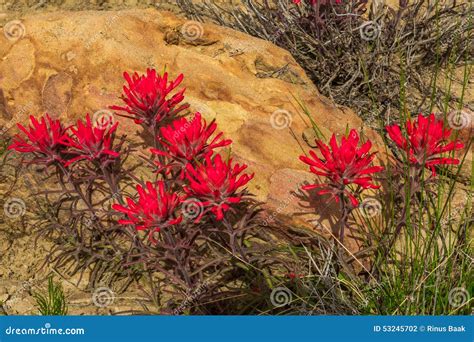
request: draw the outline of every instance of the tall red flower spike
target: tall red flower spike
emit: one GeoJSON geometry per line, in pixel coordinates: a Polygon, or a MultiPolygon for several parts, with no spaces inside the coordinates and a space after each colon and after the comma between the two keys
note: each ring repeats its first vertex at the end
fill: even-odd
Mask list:
{"type": "Polygon", "coordinates": [[[184,98],[184,88],[169,98],[169,94],[183,81],[183,75],[181,74],[173,81],[168,82],[168,75],[166,72],[162,75],[157,74],[156,70],[152,69],[147,69],[146,75],[139,75],[135,72],[131,77],[126,71],[123,76],[129,85],[123,87],[124,93],[121,98],[125,102],[126,106],[112,106],[111,109],[127,112],[130,115],[122,114],[121,116],[132,118],[138,124],[144,124],[149,127],[153,127],[165,118],[173,118],[180,112],[189,106],[186,104],[180,104],[184,98]]]}
{"type": "Polygon", "coordinates": [[[443,120],[437,120],[433,113],[426,117],[421,114],[414,121],[407,120],[406,125],[406,136],[402,132],[400,126],[396,124],[386,127],[388,134],[398,147],[406,153],[407,159],[411,165],[425,167],[431,170],[434,177],[437,174],[434,165],[459,164],[459,160],[451,157],[441,157],[442,153],[463,149],[464,144],[457,140],[448,142],[452,130],[446,128],[443,120]]]}
{"type": "Polygon", "coordinates": [[[162,149],[151,149],[152,153],[165,157],[166,161],[166,165],[158,163],[159,166],[168,170],[175,169],[181,170],[180,179],[184,178],[186,168],[188,164],[194,161],[200,162],[207,156],[212,155],[214,149],[220,147],[227,146],[233,142],[230,140],[221,139],[223,132],[218,133],[209,143],[208,141],[218,126],[213,120],[208,127],[206,121],[202,118],[200,113],[196,113],[194,117],[188,121],[185,117],[177,119],[170,125],[159,129],[161,133],[159,139],[161,143],[162,149]]]}
{"type": "Polygon", "coordinates": [[[27,128],[18,123],[17,127],[26,135],[26,139],[19,134],[15,135],[13,139],[13,143],[7,149],[23,153],[32,153],[37,157],[32,161],[36,163],[49,165],[54,162],[63,162],[63,156],[62,152],[65,148],[64,143],[67,137],[67,128],[63,127],[59,120],[54,120],[46,113],[39,121],[31,115],[30,117],[31,125],[27,128]]]}
{"type": "Polygon", "coordinates": [[[120,156],[119,152],[115,150],[113,145],[115,136],[115,132],[118,125],[118,122],[112,125],[103,125],[101,124],[94,126],[91,121],[89,114],[87,114],[85,122],[78,120],[77,125],[70,128],[72,135],[66,139],[65,143],[68,147],[67,152],[77,156],[69,160],[64,166],[67,166],[80,160],[86,160],[99,162],[101,166],[105,166],[116,158],[120,156]]]}
{"type": "Polygon", "coordinates": [[[115,204],[111,207],[118,212],[125,214],[128,218],[117,221],[121,224],[126,225],[133,225],[136,230],[149,230],[151,238],[154,232],[158,232],[163,229],[172,225],[179,224],[182,220],[182,216],[176,216],[176,210],[181,202],[181,198],[175,193],[167,192],[163,180],[156,183],[146,182],[146,189],[139,185],[136,187],[139,197],[137,202],[130,198],[126,198],[127,206],[123,206],[119,204],[115,204]]]}
{"type": "Polygon", "coordinates": [[[372,146],[370,139],[359,147],[359,136],[356,130],[351,130],[348,137],[342,137],[340,146],[339,147],[334,133],[330,141],[329,146],[320,141],[315,141],[324,159],[318,157],[315,152],[311,151],[309,153],[311,157],[304,156],[300,156],[300,160],[309,165],[311,172],[317,175],[325,177],[327,181],[322,183],[303,186],[304,190],[319,188],[318,194],[331,194],[337,203],[342,196],[347,196],[354,207],[358,206],[358,201],[348,186],[352,184],[358,185],[364,189],[370,188],[375,189],[380,187],[372,184],[372,174],[382,171],[384,167],[371,165],[376,153],[369,153],[372,146]]]}
{"type": "Polygon", "coordinates": [[[187,171],[186,175],[190,185],[183,188],[189,195],[197,198],[202,201],[202,205],[206,208],[196,220],[199,221],[206,211],[211,211],[215,216],[217,220],[222,220],[225,212],[229,210],[231,204],[240,203],[243,194],[237,190],[246,185],[255,175],[243,174],[239,176],[240,173],[248,167],[245,164],[241,166],[237,164],[233,166],[231,158],[226,163],[218,153],[213,159],[209,154],[205,158],[205,162],[195,167],[191,164],[187,164],[187,171]]]}

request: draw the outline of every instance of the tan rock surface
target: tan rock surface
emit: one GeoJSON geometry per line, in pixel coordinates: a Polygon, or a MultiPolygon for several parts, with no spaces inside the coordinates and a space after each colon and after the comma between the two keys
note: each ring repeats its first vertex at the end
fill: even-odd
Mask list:
{"type": "MultiPolygon", "coordinates": [[[[308,147],[301,137],[309,122],[291,95],[296,97],[307,106],[326,137],[332,132],[343,134],[347,127],[362,129],[362,122],[351,110],[338,107],[319,93],[289,53],[269,43],[232,30],[212,25],[205,25],[180,19],[170,13],[153,10],[133,10],[117,12],[64,12],[46,13],[23,18],[18,24],[25,34],[16,39],[0,36],[0,86],[3,93],[0,102],[5,110],[1,115],[1,123],[11,126],[15,122],[26,121],[28,114],[46,112],[69,121],[118,103],[123,83],[122,71],[144,72],[147,67],[167,69],[173,77],[182,72],[185,76],[186,98],[192,109],[201,111],[206,118],[216,118],[221,130],[234,141],[233,150],[237,160],[248,163],[250,170],[257,174],[249,189],[272,210],[280,209],[284,199],[297,189],[297,184],[313,178],[297,157],[308,147]]],[[[138,128],[129,121],[120,118],[122,131],[134,133],[138,128]]],[[[308,217],[295,217],[289,222],[308,226],[308,217]]],[[[363,133],[380,143],[380,138],[366,128],[363,133]]],[[[288,213],[301,206],[296,199],[290,204],[288,213]]]]}

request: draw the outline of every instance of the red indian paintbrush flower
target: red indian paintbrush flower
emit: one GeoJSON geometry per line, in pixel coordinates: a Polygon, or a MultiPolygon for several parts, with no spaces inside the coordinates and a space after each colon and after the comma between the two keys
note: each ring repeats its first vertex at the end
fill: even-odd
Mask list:
{"type": "Polygon", "coordinates": [[[225,140],[221,139],[222,133],[218,133],[209,143],[208,141],[217,128],[217,124],[213,120],[208,127],[206,121],[202,118],[200,113],[196,113],[194,117],[189,121],[184,117],[176,120],[170,125],[159,130],[161,134],[159,138],[162,146],[162,150],[152,149],[152,153],[165,157],[168,163],[165,165],[158,163],[158,166],[169,170],[173,168],[181,170],[180,179],[184,178],[185,171],[188,164],[194,161],[201,161],[207,156],[212,154],[215,148],[226,146],[231,144],[232,140],[225,140]]]}
{"type": "Polygon", "coordinates": [[[359,136],[356,130],[351,130],[348,137],[342,137],[340,146],[338,146],[334,133],[330,141],[329,146],[320,141],[315,141],[324,159],[318,157],[315,152],[309,151],[311,158],[306,156],[300,156],[300,160],[309,165],[312,173],[321,176],[326,177],[328,181],[324,183],[303,186],[304,190],[319,188],[318,194],[330,194],[338,203],[341,197],[347,195],[349,199],[354,207],[358,206],[358,202],[353,193],[349,190],[347,186],[353,184],[359,185],[362,189],[366,189],[370,188],[375,189],[380,187],[372,184],[372,174],[382,171],[384,167],[371,165],[376,153],[369,153],[372,146],[370,139],[359,147],[359,136]]]}
{"type": "Polygon", "coordinates": [[[183,188],[186,192],[202,201],[202,205],[206,208],[196,220],[199,221],[205,212],[211,211],[218,220],[222,220],[226,211],[230,209],[231,204],[240,203],[243,194],[237,190],[245,185],[252,179],[254,175],[243,174],[239,176],[240,173],[248,167],[245,164],[241,166],[237,164],[233,166],[231,158],[226,163],[218,153],[213,159],[209,154],[205,158],[205,162],[195,167],[191,164],[187,164],[187,171],[186,175],[190,185],[183,188]]]}
{"type": "Polygon", "coordinates": [[[178,105],[184,98],[184,88],[170,98],[167,96],[183,81],[183,75],[181,74],[173,81],[168,82],[168,74],[158,75],[154,69],[147,69],[146,75],[139,75],[135,72],[131,77],[126,71],[123,76],[129,85],[123,87],[124,94],[121,99],[125,102],[126,106],[112,106],[111,109],[125,111],[130,115],[122,115],[122,116],[134,119],[137,124],[145,124],[146,126],[153,127],[159,122],[166,118],[174,117],[181,111],[189,107],[185,104],[178,105]]]}
{"type": "Polygon", "coordinates": [[[15,135],[13,139],[13,143],[7,149],[23,153],[33,153],[36,157],[33,162],[43,164],[49,165],[54,162],[63,162],[63,155],[62,153],[65,148],[64,143],[67,137],[67,128],[63,127],[59,120],[54,120],[46,113],[39,121],[31,115],[30,118],[31,124],[28,129],[19,124],[18,123],[18,128],[26,135],[26,139],[19,134],[15,135]]]}
{"type": "Polygon", "coordinates": [[[449,152],[462,149],[465,146],[459,140],[448,142],[452,130],[445,128],[443,120],[437,120],[433,113],[425,118],[421,113],[415,121],[407,120],[406,125],[406,137],[402,132],[400,126],[396,124],[386,127],[388,133],[390,137],[396,144],[401,149],[407,154],[406,156],[411,165],[425,167],[431,170],[433,176],[436,176],[435,165],[455,164],[459,164],[459,160],[451,157],[442,157],[441,154],[445,152],[449,152]]]}
{"type": "Polygon", "coordinates": [[[91,121],[89,114],[87,114],[85,122],[78,120],[77,125],[70,128],[72,135],[66,139],[65,143],[68,147],[67,152],[77,156],[69,160],[64,166],[68,166],[73,163],[85,159],[91,161],[95,161],[101,164],[101,166],[105,166],[120,155],[118,151],[114,149],[113,145],[115,136],[115,132],[118,125],[118,122],[112,125],[103,125],[101,124],[94,126],[91,121]]]}
{"type": "Polygon", "coordinates": [[[180,204],[182,199],[175,193],[167,192],[163,181],[158,181],[155,185],[150,182],[146,182],[146,189],[139,185],[136,187],[139,197],[137,202],[130,198],[126,198],[127,206],[123,206],[119,204],[113,204],[113,209],[126,215],[127,219],[122,219],[118,221],[122,225],[132,225],[138,230],[150,230],[150,238],[153,233],[157,232],[164,228],[180,223],[182,220],[182,216],[176,216],[176,209],[180,204]]]}

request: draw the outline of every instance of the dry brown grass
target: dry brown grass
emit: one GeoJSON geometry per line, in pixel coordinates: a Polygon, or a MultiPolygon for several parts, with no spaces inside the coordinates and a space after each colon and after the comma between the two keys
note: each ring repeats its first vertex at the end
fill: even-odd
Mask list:
{"type": "Polygon", "coordinates": [[[315,24],[317,18],[309,5],[293,6],[290,1],[244,1],[242,6],[229,8],[208,1],[198,4],[188,0],[180,0],[178,4],[187,16],[193,20],[210,21],[268,40],[290,51],[307,72],[323,94],[331,98],[337,103],[355,109],[362,118],[375,127],[379,126],[378,117],[388,121],[388,107],[400,110],[407,108],[412,112],[425,112],[444,107],[447,101],[449,108],[458,108],[463,101],[461,92],[453,93],[441,87],[433,87],[442,71],[455,78],[452,83],[464,83],[464,66],[470,67],[474,59],[472,4],[465,3],[426,0],[404,1],[396,10],[376,0],[364,14],[364,1],[352,1],[337,13],[331,8],[326,8],[320,24],[315,24]],[[362,32],[367,22],[378,32],[370,39],[364,39],[362,32]]]}

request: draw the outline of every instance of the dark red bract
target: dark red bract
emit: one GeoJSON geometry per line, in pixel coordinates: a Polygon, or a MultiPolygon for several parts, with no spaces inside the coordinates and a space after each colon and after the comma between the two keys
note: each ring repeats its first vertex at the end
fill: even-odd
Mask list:
{"type": "Polygon", "coordinates": [[[459,160],[452,157],[442,157],[443,153],[462,149],[465,145],[457,140],[449,142],[448,141],[452,131],[446,128],[443,120],[437,120],[433,113],[426,117],[421,114],[414,120],[407,120],[406,125],[406,134],[404,134],[398,124],[385,127],[390,137],[395,143],[405,154],[405,156],[411,165],[428,168],[432,171],[432,175],[436,177],[435,165],[459,164],[459,160]]]}
{"type": "Polygon", "coordinates": [[[138,184],[136,188],[138,193],[138,202],[130,198],[126,198],[127,206],[123,206],[119,204],[113,204],[113,209],[126,215],[127,219],[121,219],[117,222],[124,225],[133,225],[138,230],[150,230],[150,235],[172,225],[178,224],[182,221],[182,217],[176,214],[176,210],[180,204],[182,199],[175,193],[166,191],[164,182],[160,181],[155,184],[147,181],[145,189],[138,184]]]}
{"type": "Polygon", "coordinates": [[[162,149],[151,149],[152,153],[165,157],[165,163],[158,163],[158,166],[169,170],[174,169],[180,170],[180,179],[183,179],[187,165],[190,163],[202,161],[207,156],[212,155],[214,149],[220,147],[229,145],[233,141],[222,139],[222,133],[218,133],[209,143],[210,138],[217,128],[216,122],[212,121],[208,126],[205,120],[202,118],[200,113],[196,113],[192,119],[188,120],[185,117],[177,119],[170,125],[160,129],[160,140],[162,149]]]}
{"type": "MultiPolygon", "coordinates": [[[[248,167],[245,164],[241,166],[237,163],[233,167],[231,158],[226,162],[222,160],[221,154],[216,154],[213,159],[209,155],[205,157],[205,162],[195,167],[189,163],[187,166],[187,178],[190,184],[183,189],[190,195],[197,198],[202,201],[202,205],[207,209],[202,212],[210,211],[214,214],[217,220],[223,220],[225,211],[229,210],[231,205],[240,202],[243,194],[237,190],[246,185],[253,177],[254,175],[243,174],[239,176],[240,173],[248,167]]],[[[202,216],[201,214],[197,219],[199,221],[202,216]]]]}
{"type": "Polygon", "coordinates": [[[65,147],[64,144],[68,136],[67,133],[67,129],[61,124],[59,120],[54,120],[47,114],[46,114],[38,120],[32,116],[30,116],[31,125],[27,128],[18,123],[17,127],[26,135],[26,139],[19,134],[15,135],[12,144],[7,148],[10,150],[14,150],[21,153],[33,153],[35,156],[34,162],[38,164],[44,164],[49,165],[55,162],[63,162],[63,151],[65,147]]]}
{"type": "Polygon", "coordinates": [[[380,187],[373,184],[372,174],[382,171],[384,167],[378,166],[370,166],[376,154],[369,152],[372,146],[371,140],[366,141],[363,145],[359,147],[359,136],[356,130],[351,130],[348,137],[342,137],[340,146],[338,146],[335,135],[333,135],[328,146],[321,141],[316,141],[323,158],[318,157],[314,151],[309,151],[310,157],[304,156],[300,156],[300,160],[309,165],[312,173],[326,178],[326,182],[304,186],[303,189],[307,190],[319,188],[318,194],[330,194],[338,203],[342,196],[348,196],[351,202],[354,207],[358,205],[358,201],[348,186],[352,184],[357,185],[364,189],[370,188],[375,189],[380,187]]]}
{"type": "Polygon", "coordinates": [[[185,104],[180,104],[184,98],[184,88],[169,98],[169,94],[183,81],[183,75],[181,74],[173,81],[168,82],[168,75],[166,72],[162,75],[157,74],[156,70],[152,69],[147,69],[147,73],[143,76],[136,73],[130,76],[126,71],[123,76],[129,85],[123,87],[124,94],[122,95],[122,99],[127,106],[112,106],[111,109],[128,112],[122,116],[134,119],[135,123],[153,127],[166,118],[173,118],[180,112],[189,106],[185,104]]]}

